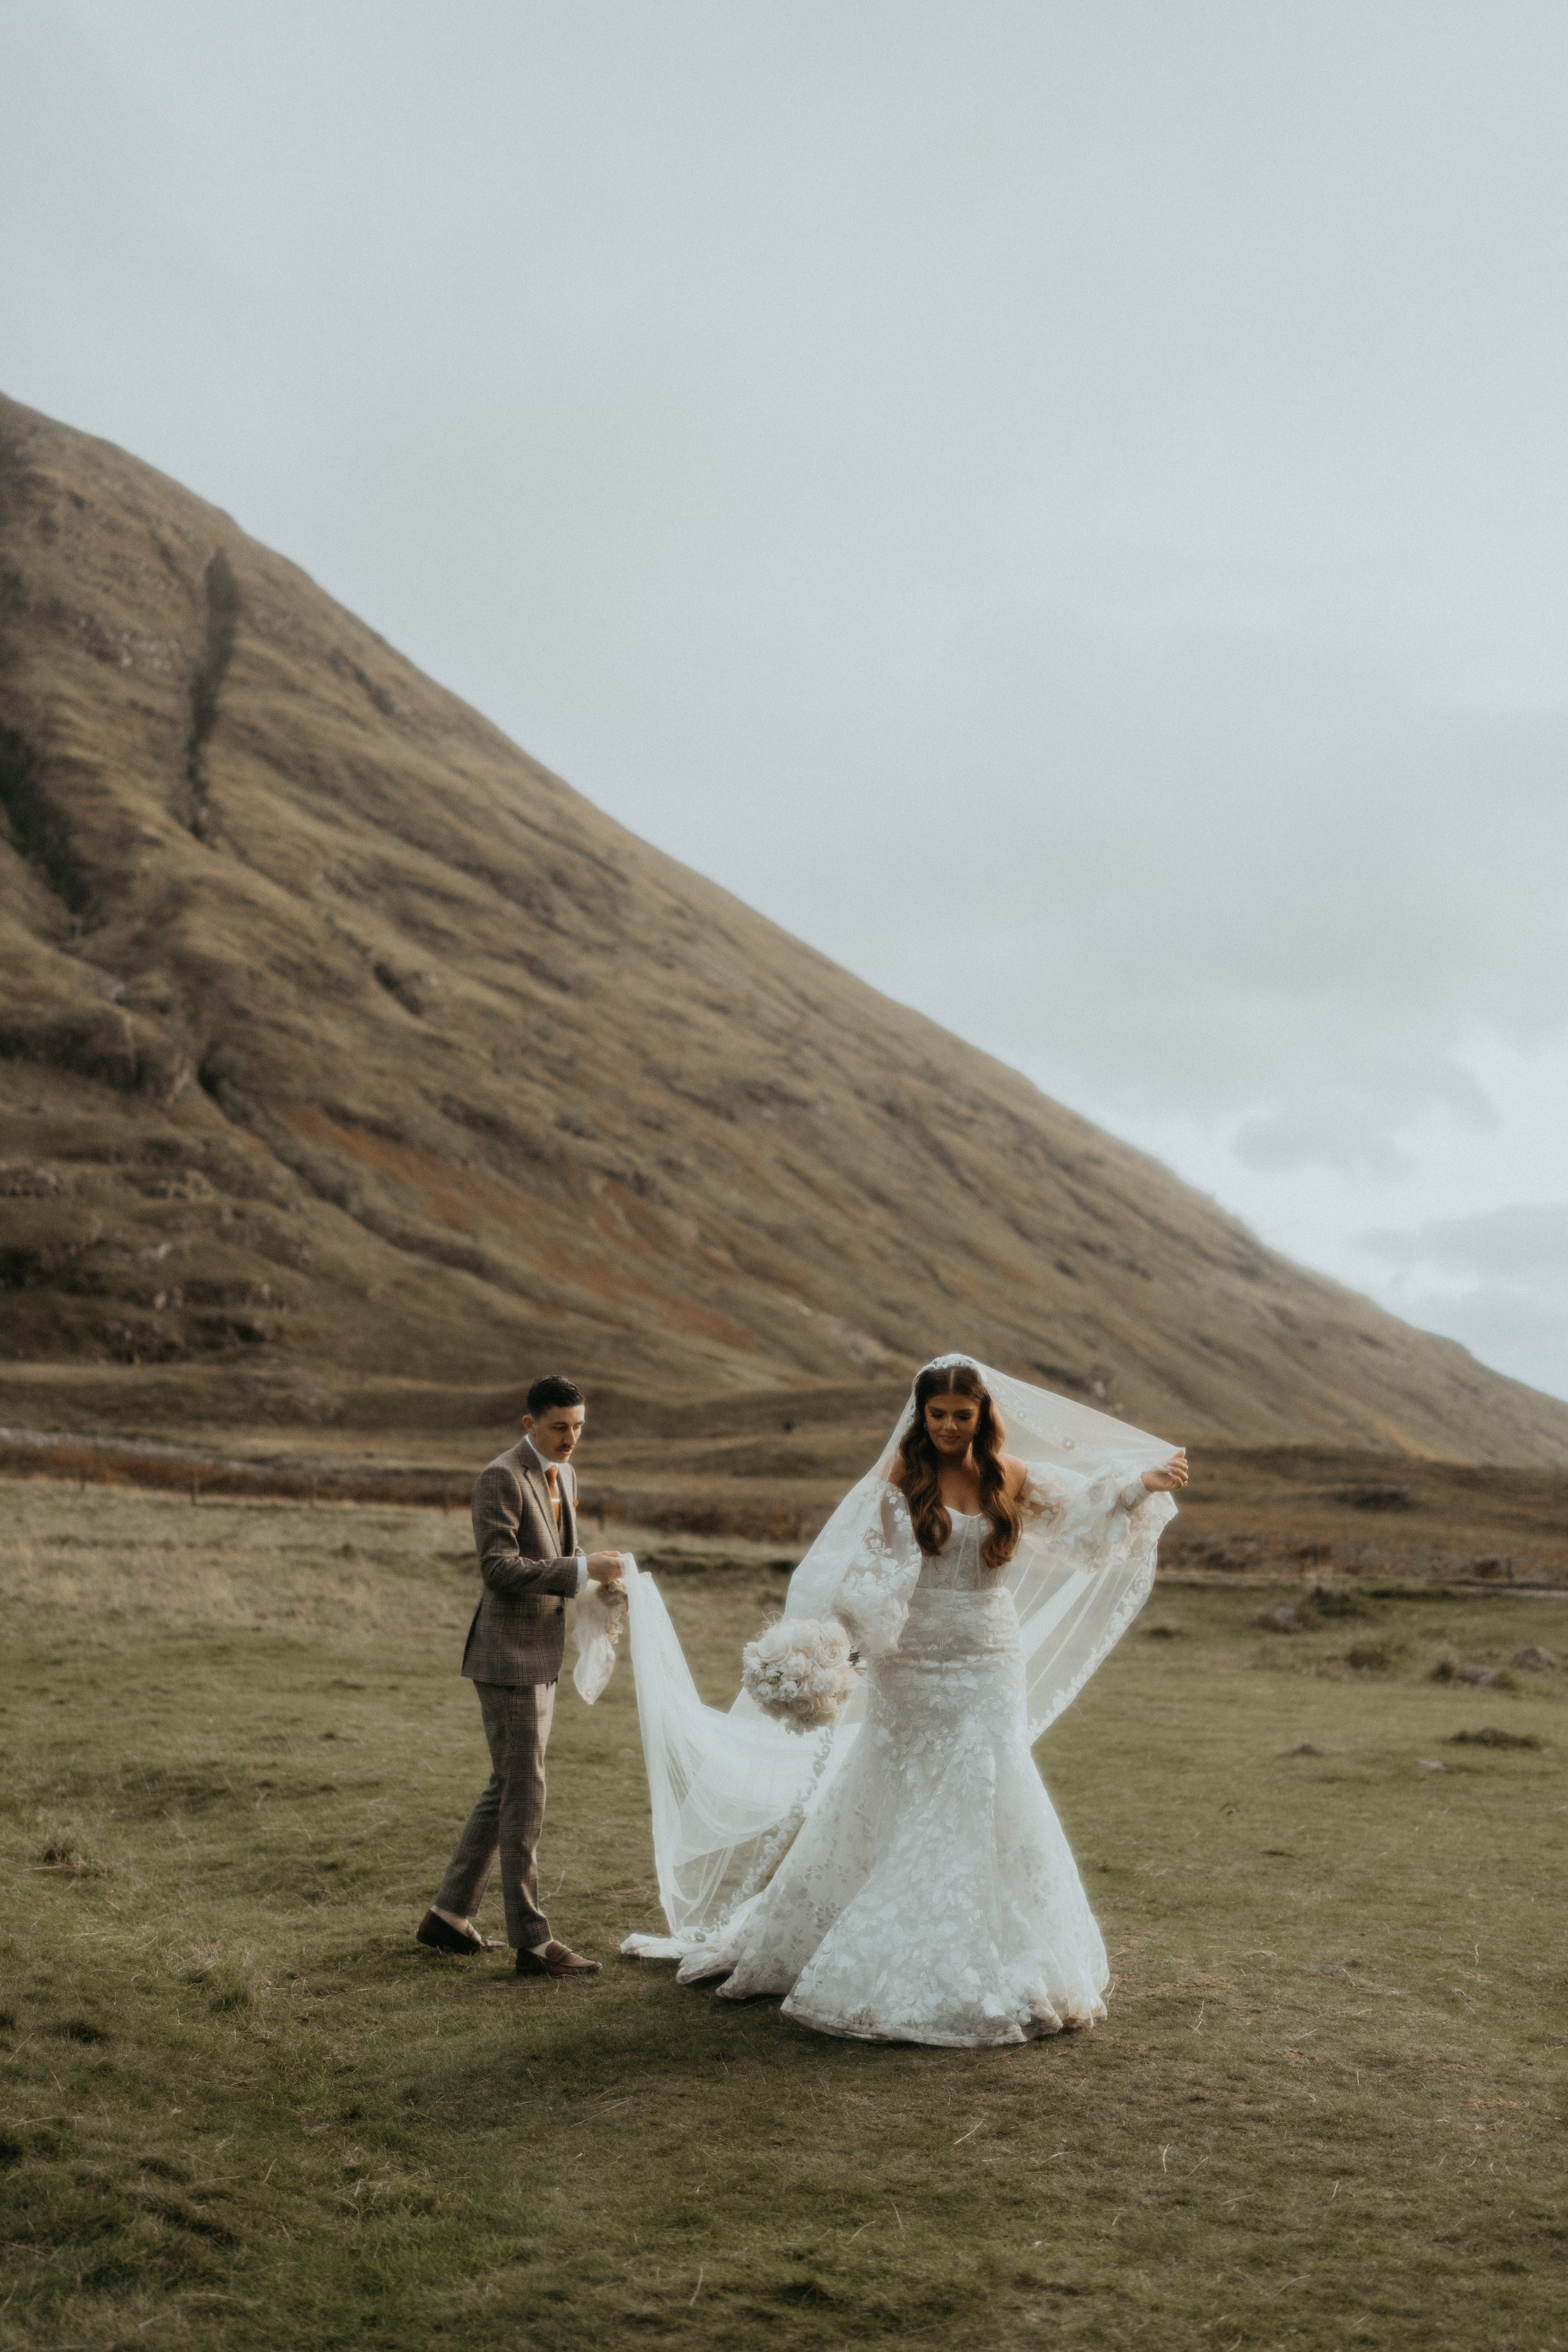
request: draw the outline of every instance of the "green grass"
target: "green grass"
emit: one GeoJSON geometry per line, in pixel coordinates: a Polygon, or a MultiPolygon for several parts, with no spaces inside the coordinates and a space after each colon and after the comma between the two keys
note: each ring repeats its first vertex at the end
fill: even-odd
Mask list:
{"type": "MultiPolygon", "coordinates": [[[[1040,1751],[1119,1971],[1108,2025],[1013,2052],[965,2053],[841,2044],[614,1956],[622,1933],[656,1923],[633,1694],[624,1668],[595,1711],[563,1687],[553,1741],[544,1877],[556,1928],[607,1961],[590,1986],[518,1981],[501,1954],[469,1964],[422,1954],[410,1937],[483,1769],[476,1705],[453,1669],[471,1590],[459,1522],[413,1511],[205,1507],[33,1485],[5,1488],[0,2070],[1,2347],[586,2345],[1207,2348],[1565,2346],[1568,1673],[1480,1691],[1427,1679],[1440,1656],[1500,1664],[1530,1640],[1568,1650],[1568,1609],[1510,1599],[1394,1599],[1282,1635],[1256,1622],[1281,1591],[1167,1590],[1040,1751]],[[1489,1723],[1542,1742],[1534,1748],[1455,1743],[1489,1723]]],[[[732,1686],[739,1639],[773,1607],[782,1579],[742,1567],[673,1576],[667,1589],[708,1686],[732,1686]]]]}

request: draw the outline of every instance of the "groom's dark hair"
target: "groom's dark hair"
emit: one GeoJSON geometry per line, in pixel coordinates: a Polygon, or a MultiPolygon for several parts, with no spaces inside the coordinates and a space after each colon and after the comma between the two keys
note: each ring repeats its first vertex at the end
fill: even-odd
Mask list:
{"type": "Polygon", "coordinates": [[[584,1404],[585,1401],[582,1390],[573,1381],[558,1373],[537,1378],[529,1389],[526,1399],[526,1411],[530,1416],[536,1418],[556,1407],[568,1407],[584,1404]]]}

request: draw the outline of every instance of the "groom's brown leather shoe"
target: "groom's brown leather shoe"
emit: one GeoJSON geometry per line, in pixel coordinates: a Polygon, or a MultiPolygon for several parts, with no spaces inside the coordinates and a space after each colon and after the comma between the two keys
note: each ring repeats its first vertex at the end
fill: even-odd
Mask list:
{"type": "Polygon", "coordinates": [[[465,1931],[455,1927],[433,1909],[427,1911],[416,1931],[417,1941],[427,1948],[461,1955],[470,1955],[494,1948],[493,1945],[475,1931],[465,1931]]]}
{"type": "Polygon", "coordinates": [[[519,1948],[516,1958],[516,1971],[521,1975],[538,1975],[556,1979],[585,1977],[600,1971],[602,1963],[581,1956],[557,1939],[552,1939],[538,1954],[519,1948]]]}

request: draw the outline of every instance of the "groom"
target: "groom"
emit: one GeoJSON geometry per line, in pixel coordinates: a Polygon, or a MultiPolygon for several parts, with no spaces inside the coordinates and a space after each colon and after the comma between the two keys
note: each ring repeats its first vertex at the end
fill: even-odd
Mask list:
{"type": "Polygon", "coordinates": [[[508,1943],[515,1947],[517,1973],[557,1979],[590,1977],[601,1967],[553,1937],[538,1899],[538,1850],[545,1798],[544,1758],[564,1648],[565,1602],[593,1580],[608,1586],[621,1580],[622,1556],[605,1550],[584,1556],[576,1549],[576,1485],[570,1464],[586,1419],[584,1394],[572,1381],[552,1374],[535,1381],[528,1392],[521,1440],[479,1474],[471,1511],[483,1589],[468,1633],[461,1671],[476,1686],[493,1769],[458,1843],[437,1898],[416,1931],[419,1943],[462,1955],[492,1948],[470,1921],[500,1854],[508,1943]]]}

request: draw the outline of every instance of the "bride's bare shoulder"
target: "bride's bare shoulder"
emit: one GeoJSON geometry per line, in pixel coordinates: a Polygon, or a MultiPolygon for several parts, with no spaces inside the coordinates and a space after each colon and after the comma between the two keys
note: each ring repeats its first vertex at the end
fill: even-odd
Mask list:
{"type": "Polygon", "coordinates": [[[904,1491],[907,1476],[907,1466],[900,1452],[895,1458],[887,1475],[887,1483],[900,1492],[904,1491]]]}
{"type": "Polygon", "coordinates": [[[1016,1500],[1022,1493],[1029,1476],[1028,1466],[1022,1459],[1005,1453],[998,1457],[1004,1475],[1005,1493],[1010,1500],[1016,1500]]]}

